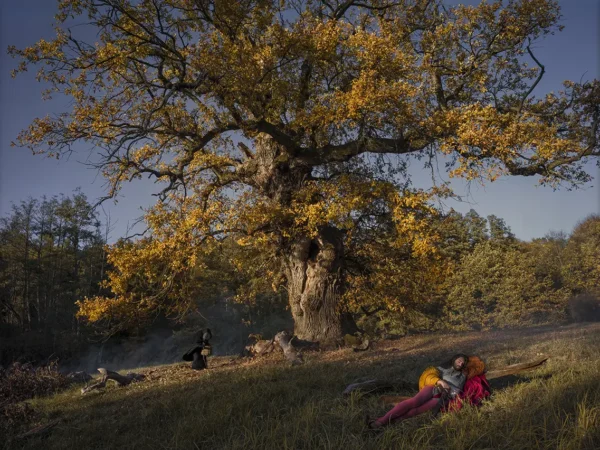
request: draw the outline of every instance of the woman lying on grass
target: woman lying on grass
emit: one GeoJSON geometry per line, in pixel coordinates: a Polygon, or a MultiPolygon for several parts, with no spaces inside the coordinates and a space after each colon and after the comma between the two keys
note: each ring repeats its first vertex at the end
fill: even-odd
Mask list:
{"type": "Polygon", "coordinates": [[[464,354],[456,354],[448,362],[437,367],[429,367],[424,371],[419,380],[419,393],[413,397],[399,403],[384,416],[374,420],[367,420],[369,429],[379,429],[391,423],[398,422],[435,409],[438,410],[443,407],[452,406],[447,409],[459,409],[461,404],[459,398],[465,398],[463,391],[466,381],[470,381],[468,400],[472,403],[478,404],[481,400],[489,395],[489,386],[484,374],[485,364],[477,357],[469,357],[464,354]]]}

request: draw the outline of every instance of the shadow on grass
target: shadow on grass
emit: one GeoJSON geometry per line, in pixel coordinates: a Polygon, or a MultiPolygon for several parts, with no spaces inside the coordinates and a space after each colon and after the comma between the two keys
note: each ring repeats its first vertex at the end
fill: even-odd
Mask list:
{"type": "MultiPolygon", "coordinates": [[[[358,395],[342,398],[341,393],[348,384],[359,378],[374,377],[415,383],[424,366],[442,361],[455,351],[450,342],[439,347],[423,349],[424,359],[416,359],[402,352],[388,353],[366,352],[360,355],[342,352],[331,362],[308,357],[307,365],[292,368],[283,364],[238,366],[232,370],[209,370],[190,380],[170,384],[140,383],[82,397],[77,391],[70,391],[47,400],[40,400],[33,406],[42,412],[44,421],[59,418],[61,422],[43,443],[38,437],[23,443],[12,442],[5,448],[46,449],[196,449],[229,449],[396,448],[400,449],[439,448],[464,448],[465,441],[472,448],[496,448],[496,439],[504,439],[504,448],[523,448],[518,439],[534,439],[539,445],[528,448],[559,448],[561,443],[597,443],[590,425],[581,425],[581,405],[598,400],[597,371],[583,372],[549,378],[532,377],[528,383],[509,383],[509,391],[495,393],[494,400],[480,410],[468,409],[432,422],[430,417],[420,417],[390,428],[377,437],[364,433],[363,422],[364,414],[376,415],[386,411],[375,399],[358,395]]],[[[458,350],[482,354],[492,344],[490,339],[464,343],[458,350]]],[[[588,411],[589,422],[596,417],[588,411]]],[[[548,376],[555,368],[545,368],[548,376]]],[[[490,355],[501,357],[497,350],[490,355]]]]}
{"type": "Polygon", "coordinates": [[[493,392],[505,389],[514,385],[518,383],[523,383],[530,382],[534,380],[547,380],[552,378],[553,374],[547,374],[539,376],[517,375],[509,375],[490,380],[489,381],[490,386],[493,392]]]}
{"type": "MultiPolygon", "coordinates": [[[[600,325],[595,323],[579,324],[541,326],[528,328],[500,329],[483,332],[470,331],[466,332],[455,332],[436,335],[429,335],[423,336],[413,335],[400,340],[387,342],[386,348],[375,351],[381,354],[400,351],[417,356],[432,356],[436,358],[449,359],[449,353],[461,352],[480,355],[486,360],[486,355],[498,353],[499,349],[520,351],[530,345],[541,344],[549,344],[553,342],[576,337],[583,337],[591,333],[599,333],[600,325]]],[[[507,364],[514,363],[510,360],[507,364]]]]}

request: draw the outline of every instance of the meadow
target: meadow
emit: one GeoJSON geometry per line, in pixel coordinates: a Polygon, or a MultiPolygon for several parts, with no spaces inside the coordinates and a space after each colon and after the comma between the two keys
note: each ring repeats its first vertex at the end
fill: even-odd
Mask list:
{"type": "Polygon", "coordinates": [[[146,374],[146,380],[124,387],[111,386],[82,396],[78,385],[53,396],[27,401],[34,411],[34,418],[14,433],[55,420],[59,421],[46,438],[34,437],[24,440],[6,439],[2,445],[7,449],[264,449],[600,449],[600,323],[480,332],[412,335],[396,340],[378,341],[366,352],[354,352],[350,349],[305,353],[305,365],[290,368],[280,353],[261,358],[211,357],[209,370],[194,373],[186,363],[142,368],[134,371],[146,374]],[[439,363],[458,351],[483,357],[489,369],[548,356],[549,360],[542,368],[497,382],[491,399],[479,408],[463,408],[460,412],[432,417],[427,414],[389,427],[382,433],[367,432],[364,425],[365,415],[376,416],[386,412],[377,395],[356,393],[344,398],[341,391],[350,383],[371,378],[390,380],[400,386],[398,394],[416,393],[418,376],[427,365],[439,363]]]}

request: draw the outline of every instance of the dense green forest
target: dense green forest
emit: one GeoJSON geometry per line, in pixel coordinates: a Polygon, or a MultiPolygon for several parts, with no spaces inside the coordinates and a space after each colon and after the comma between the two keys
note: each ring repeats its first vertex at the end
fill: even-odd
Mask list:
{"type": "MultiPolygon", "coordinates": [[[[84,195],[77,193],[70,196],[26,200],[13,206],[11,213],[0,220],[0,358],[3,365],[15,360],[43,362],[52,357],[64,359],[76,358],[92,344],[112,336],[117,339],[143,335],[158,325],[173,330],[204,325],[216,326],[224,344],[222,351],[234,351],[242,346],[244,339],[251,331],[269,335],[292,324],[285,292],[272,281],[279,276],[267,254],[245,252],[234,240],[225,240],[218,250],[199,261],[198,269],[189,274],[187,285],[196,307],[183,316],[175,317],[156,316],[152,322],[132,323],[99,322],[92,327],[77,316],[77,301],[99,294],[112,295],[101,285],[109,268],[106,255],[109,224],[101,221],[84,195]]],[[[452,210],[436,218],[438,257],[430,265],[441,269],[421,279],[428,269],[421,264],[403,264],[402,278],[413,284],[411,289],[398,289],[399,283],[381,284],[358,290],[349,285],[346,309],[364,333],[377,337],[435,330],[474,330],[600,319],[598,288],[600,284],[600,216],[591,216],[580,222],[570,235],[557,231],[530,242],[519,241],[503,220],[495,216],[481,217],[473,209],[464,215],[452,210]],[[352,295],[369,295],[378,289],[387,300],[352,303],[352,295]]],[[[362,267],[354,261],[357,270],[386,270],[381,267],[362,267]]],[[[383,254],[390,251],[384,247],[372,247],[383,254]]],[[[152,286],[143,285],[134,288],[148,291],[152,286]]],[[[116,245],[128,245],[122,239],[116,245]]]]}
{"type": "Polygon", "coordinates": [[[26,200],[14,205],[10,214],[0,219],[0,334],[2,341],[0,348],[0,362],[5,363],[21,358],[30,361],[42,361],[53,355],[67,357],[75,354],[85,343],[89,332],[75,316],[77,299],[99,293],[100,281],[105,277],[106,265],[105,249],[106,231],[84,194],[77,192],[71,196],[65,196],[26,200]]]}

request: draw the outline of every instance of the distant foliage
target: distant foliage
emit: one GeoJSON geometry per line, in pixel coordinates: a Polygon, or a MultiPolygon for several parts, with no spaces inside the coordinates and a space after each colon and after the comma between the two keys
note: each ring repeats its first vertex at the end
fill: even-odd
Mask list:
{"type": "Polygon", "coordinates": [[[533,254],[524,245],[508,248],[497,247],[492,241],[477,246],[472,253],[464,258],[461,265],[450,281],[451,288],[446,305],[447,318],[452,326],[462,329],[473,328],[482,329],[539,323],[563,318],[566,292],[553,289],[552,280],[548,277],[536,277],[536,261],[533,254]]]}
{"type": "Polygon", "coordinates": [[[536,239],[526,245],[536,262],[535,267],[536,277],[541,278],[547,277],[552,280],[552,284],[555,289],[566,288],[565,278],[566,262],[565,248],[570,238],[563,232],[551,232],[542,238],[536,239]]]}
{"type": "Polygon", "coordinates": [[[563,276],[568,287],[576,294],[585,292],[600,293],[600,215],[592,215],[582,221],[576,226],[565,247],[564,254],[563,276]]]}
{"type": "Polygon", "coordinates": [[[97,217],[85,195],[77,191],[71,198],[66,196],[27,200],[13,206],[11,213],[0,219],[0,364],[20,358],[26,361],[38,361],[52,354],[58,355],[68,349],[74,350],[81,334],[80,324],[74,317],[76,309],[75,301],[83,296],[102,293],[99,283],[104,277],[107,266],[104,247],[106,236],[97,217]]]}

